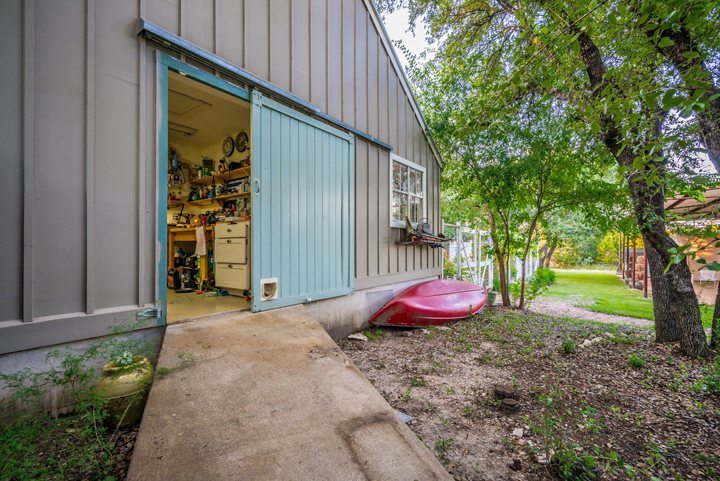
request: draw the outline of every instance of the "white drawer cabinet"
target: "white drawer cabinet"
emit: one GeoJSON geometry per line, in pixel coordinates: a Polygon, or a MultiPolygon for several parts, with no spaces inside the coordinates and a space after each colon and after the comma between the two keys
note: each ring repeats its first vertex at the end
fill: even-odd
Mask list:
{"type": "Polygon", "coordinates": [[[219,223],[215,225],[214,255],[215,261],[215,283],[217,287],[235,289],[250,289],[249,240],[249,222],[245,221],[232,224],[228,223],[219,223]]]}
{"type": "Polygon", "coordinates": [[[216,263],[215,282],[218,287],[237,289],[249,289],[249,272],[248,265],[244,264],[221,263],[216,263]]]}

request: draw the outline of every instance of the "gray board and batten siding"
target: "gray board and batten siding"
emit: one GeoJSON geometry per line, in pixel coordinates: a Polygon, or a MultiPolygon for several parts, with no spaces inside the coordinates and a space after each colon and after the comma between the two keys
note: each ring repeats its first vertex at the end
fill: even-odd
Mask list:
{"type": "MultiPolygon", "coordinates": [[[[136,311],[158,299],[157,245],[155,239],[157,213],[157,104],[156,49],[241,86],[242,80],[180,55],[169,48],[138,35],[138,21],[142,18],[319,108],[321,112],[392,146],[392,152],[426,168],[428,216],[434,230],[440,226],[439,180],[441,165],[392,48],[369,0],[6,0],[0,3],[0,81],[6,92],[0,98],[0,160],[5,196],[2,206],[3,232],[0,242],[4,271],[0,279],[0,354],[104,335],[109,324],[132,317],[136,311]]],[[[441,270],[441,252],[424,247],[395,246],[400,230],[390,228],[389,149],[357,135],[355,141],[355,290],[437,276],[441,270]]]]}

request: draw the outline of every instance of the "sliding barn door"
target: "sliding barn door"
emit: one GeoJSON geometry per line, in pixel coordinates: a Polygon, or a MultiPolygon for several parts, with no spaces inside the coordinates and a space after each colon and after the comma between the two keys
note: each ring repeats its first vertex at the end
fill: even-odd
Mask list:
{"type": "Polygon", "coordinates": [[[353,290],[354,274],[354,148],[352,136],[264,97],[255,90],[252,99],[252,135],[251,142],[252,176],[251,259],[253,310],[258,311],[350,294],[353,290]]]}

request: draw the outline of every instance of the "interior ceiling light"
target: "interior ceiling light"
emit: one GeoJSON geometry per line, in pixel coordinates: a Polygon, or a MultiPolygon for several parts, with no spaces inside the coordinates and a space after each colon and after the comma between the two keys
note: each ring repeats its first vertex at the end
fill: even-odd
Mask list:
{"type": "Polygon", "coordinates": [[[187,137],[193,136],[200,131],[197,129],[172,122],[168,122],[168,131],[175,134],[180,135],[187,137]]]}

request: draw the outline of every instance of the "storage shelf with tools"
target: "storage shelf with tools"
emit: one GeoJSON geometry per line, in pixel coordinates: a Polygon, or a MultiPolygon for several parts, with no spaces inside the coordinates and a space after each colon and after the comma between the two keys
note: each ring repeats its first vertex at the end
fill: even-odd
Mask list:
{"type": "Polygon", "coordinates": [[[205,199],[201,199],[193,201],[190,201],[190,204],[195,205],[205,205],[212,204],[213,201],[220,202],[231,199],[245,196],[249,197],[251,192],[241,192],[239,193],[229,194],[205,199]]]}
{"type": "Polygon", "coordinates": [[[211,185],[219,180],[227,181],[228,180],[243,177],[249,177],[251,169],[249,165],[248,167],[244,167],[227,172],[203,177],[191,180],[190,183],[191,185],[200,186],[204,186],[211,185]]]}

